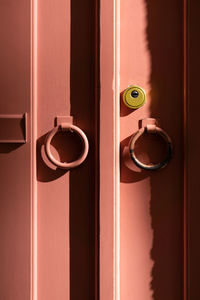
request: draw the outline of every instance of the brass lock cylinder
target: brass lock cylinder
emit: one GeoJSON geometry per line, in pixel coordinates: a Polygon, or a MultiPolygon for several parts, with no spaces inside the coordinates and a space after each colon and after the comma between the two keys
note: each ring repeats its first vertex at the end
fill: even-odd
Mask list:
{"type": "Polygon", "coordinates": [[[144,90],[140,87],[136,86],[129,86],[123,93],[123,98],[124,104],[128,107],[132,109],[137,109],[141,107],[145,104],[146,100],[146,94],[144,90]]]}

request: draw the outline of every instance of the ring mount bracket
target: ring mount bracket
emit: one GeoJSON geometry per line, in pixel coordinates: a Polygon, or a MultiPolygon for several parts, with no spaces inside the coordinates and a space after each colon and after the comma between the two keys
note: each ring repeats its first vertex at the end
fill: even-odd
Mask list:
{"type": "Polygon", "coordinates": [[[56,126],[47,134],[45,142],[45,152],[47,157],[51,163],[52,163],[59,168],[68,170],[74,168],[78,166],[86,159],[89,149],[89,143],[87,137],[83,131],[77,126],[73,124],[73,117],[71,116],[57,116],[55,119],[55,124],[56,126]],[[61,162],[56,159],[55,158],[51,152],[51,142],[56,133],[63,130],[70,131],[76,133],[80,138],[83,144],[83,150],[79,158],[74,161],[70,162],[61,162]]]}
{"type": "Polygon", "coordinates": [[[155,133],[157,124],[157,120],[154,118],[144,118],[146,119],[139,120],[139,128],[145,128],[146,131],[151,133],[155,133]]]}
{"type": "Polygon", "coordinates": [[[73,122],[74,120],[72,116],[57,116],[55,119],[55,126],[58,126],[64,123],[73,124],[73,122]]]}
{"type": "Polygon", "coordinates": [[[156,125],[157,127],[157,123],[158,123],[156,119],[154,118],[147,118],[139,120],[139,128],[147,127],[147,125],[156,125]]]}

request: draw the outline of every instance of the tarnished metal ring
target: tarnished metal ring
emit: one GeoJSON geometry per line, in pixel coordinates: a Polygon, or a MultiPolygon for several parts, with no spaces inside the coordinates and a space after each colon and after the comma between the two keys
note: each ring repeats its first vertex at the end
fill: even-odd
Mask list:
{"type": "Polygon", "coordinates": [[[80,165],[86,158],[88,153],[89,147],[89,145],[87,137],[83,131],[78,127],[74,125],[67,123],[63,123],[53,128],[53,130],[47,135],[45,143],[45,151],[48,158],[53,164],[60,168],[65,169],[69,169],[74,168],[80,165]],[[55,158],[51,152],[51,148],[50,145],[53,138],[58,131],[68,131],[75,132],[80,137],[83,144],[83,150],[80,156],[77,160],[70,162],[69,163],[65,162],[64,163],[57,160],[55,158]]]}
{"type": "Polygon", "coordinates": [[[143,127],[137,131],[137,133],[132,136],[130,142],[129,146],[130,154],[131,158],[138,167],[145,170],[157,170],[165,167],[169,162],[172,157],[173,151],[173,147],[171,139],[167,133],[163,130],[160,128],[156,126],[154,126],[153,130],[148,130],[148,125],[145,127],[143,127]],[[145,133],[145,132],[153,134],[157,134],[161,136],[165,141],[167,145],[168,149],[168,153],[166,158],[162,161],[156,164],[151,163],[149,164],[142,163],[136,156],[134,150],[135,144],[139,137],[145,133]]]}

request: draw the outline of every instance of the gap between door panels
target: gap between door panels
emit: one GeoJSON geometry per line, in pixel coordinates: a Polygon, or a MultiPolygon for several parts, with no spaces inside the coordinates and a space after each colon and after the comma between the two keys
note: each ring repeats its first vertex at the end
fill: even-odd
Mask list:
{"type": "Polygon", "coordinates": [[[99,125],[100,103],[100,28],[100,0],[88,0],[84,1],[80,0],[73,0],[71,3],[71,52],[70,83],[71,105],[71,115],[76,117],[76,122],[87,134],[89,142],[89,152],[86,164],[70,172],[70,299],[92,299],[99,300],[99,125]],[[84,248],[80,249],[77,238],[81,229],[85,239],[84,248]],[[77,182],[79,182],[79,188],[77,188],[77,182]],[[84,197],[82,192],[84,189],[84,197]]]}

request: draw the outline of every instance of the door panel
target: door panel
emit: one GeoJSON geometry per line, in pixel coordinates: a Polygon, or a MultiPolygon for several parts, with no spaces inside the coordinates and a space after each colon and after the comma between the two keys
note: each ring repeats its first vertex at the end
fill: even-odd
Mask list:
{"type": "MultiPolygon", "coordinates": [[[[29,298],[30,292],[30,263],[31,259],[30,254],[31,247],[30,242],[30,238],[31,229],[30,225],[31,219],[31,203],[30,199],[31,191],[31,175],[30,168],[31,166],[30,135],[28,135],[28,143],[0,143],[0,162],[1,166],[0,171],[1,184],[0,207],[0,235],[1,239],[0,256],[0,299],[17,299],[25,300],[29,298]]],[[[0,8],[0,62],[1,66],[0,77],[0,86],[1,94],[0,115],[8,115],[11,117],[8,121],[6,126],[1,126],[1,132],[12,126],[12,115],[28,113],[28,120],[30,120],[30,1],[19,0],[21,1],[1,1],[0,8]]],[[[19,129],[16,131],[24,133],[18,122],[19,129]]]]}
{"type": "MultiPolygon", "coordinates": [[[[37,268],[38,280],[37,295],[38,299],[69,299],[69,278],[70,274],[69,257],[69,173],[64,170],[56,170],[48,167],[42,157],[42,151],[47,133],[53,129],[55,117],[59,115],[69,115],[70,110],[69,105],[69,71],[70,73],[69,31],[69,3],[65,1],[61,1],[59,5],[55,5],[55,1],[49,1],[45,3],[38,1],[37,12],[37,80],[37,143],[38,147],[37,166],[37,249],[37,268]]],[[[54,148],[58,149],[62,142],[62,138],[59,144],[55,142],[54,148]]]]}
{"type": "MultiPolygon", "coordinates": [[[[94,33],[91,29],[94,22],[93,16],[95,8],[91,1],[84,2],[78,1],[58,1],[38,2],[38,37],[37,42],[38,46],[37,57],[37,101],[38,153],[37,170],[38,234],[38,299],[94,299],[95,295],[96,268],[95,264],[96,254],[95,250],[97,239],[95,232],[96,228],[96,203],[98,195],[96,195],[96,181],[97,181],[95,164],[96,152],[96,120],[95,116],[96,104],[94,89],[95,60],[94,33]],[[89,153],[85,162],[77,168],[69,171],[47,167],[43,160],[42,155],[46,135],[54,127],[55,117],[60,116],[69,116],[73,116],[73,122],[85,132],[89,141],[89,153]]],[[[81,149],[75,149],[81,147],[80,142],[69,137],[67,143],[65,134],[60,134],[52,142],[55,154],[62,160],[67,158],[74,159],[81,149]]]]}
{"type": "MultiPolygon", "coordinates": [[[[121,142],[122,154],[121,159],[120,208],[121,254],[120,258],[121,272],[121,299],[183,299],[183,226],[182,222],[183,214],[183,142],[182,134],[183,128],[183,32],[183,1],[168,1],[164,4],[158,1],[151,2],[138,0],[121,2],[120,33],[120,86],[122,91],[130,85],[139,85],[146,91],[147,100],[144,106],[134,111],[126,107],[121,102],[121,116],[120,121],[121,127],[121,142]],[[127,147],[131,136],[138,130],[138,121],[148,117],[156,118],[160,127],[166,131],[172,139],[174,148],[173,158],[166,168],[155,171],[146,171],[134,166],[127,167],[124,162],[123,150],[127,147]]],[[[157,147],[163,148],[158,139],[151,134],[146,142],[138,144],[138,155],[141,160],[160,160],[162,150],[158,151],[157,147]],[[150,152],[149,157],[146,151],[150,152]]]]}
{"type": "MultiPolygon", "coordinates": [[[[98,288],[97,258],[98,254],[98,192],[98,108],[96,85],[98,81],[96,55],[96,38],[95,17],[96,5],[90,0],[86,2],[74,1],[70,6],[70,1],[55,1],[51,0],[43,2],[34,1],[3,1],[0,6],[1,28],[1,115],[17,115],[28,114],[27,143],[0,143],[1,177],[0,227],[2,244],[0,251],[1,268],[0,273],[0,299],[38,299],[95,299],[98,288]],[[72,171],[59,169],[49,163],[44,150],[45,138],[54,127],[57,116],[72,116],[74,124],[80,127],[87,135],[90,146],[88,157],[82,165],[72,171]]],[[[57,158],[74,160],[82,150],[82,143],[72,134],[58,133],[52,142],[52,151],[57,158]]],[[[19,128],[19,133],[23,135],[24,128],[19,128]]]]}

